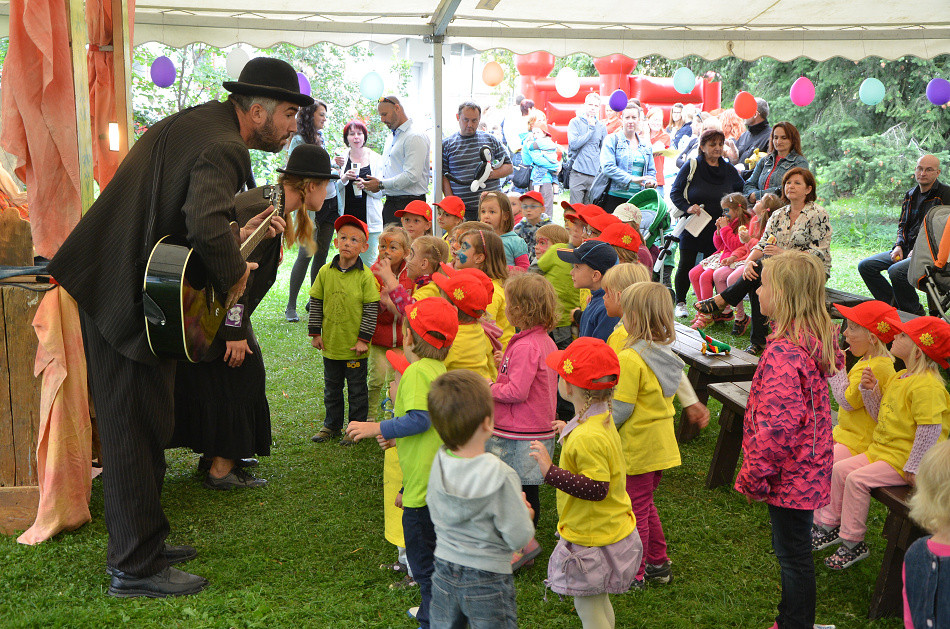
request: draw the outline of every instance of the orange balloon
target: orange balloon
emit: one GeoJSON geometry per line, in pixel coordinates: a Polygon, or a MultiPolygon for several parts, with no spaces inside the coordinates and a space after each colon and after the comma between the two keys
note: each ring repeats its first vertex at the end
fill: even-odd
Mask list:
{"type": "Polygon", "coordinates": [[[483,67],[482,78],[484,83],[489,86],[492,87],[499,85],[504,79],[504,71],[501,65],[495,61],[490,61],[483,67]]]}
{"type": "Polygon", "coordinates": [[[743,119],[750,119],[756,116],[757,108],[757,104],[753,95],[745,91],[740,91],[737,95],[734,101],[734,110],[737,116],[743,119]]]}

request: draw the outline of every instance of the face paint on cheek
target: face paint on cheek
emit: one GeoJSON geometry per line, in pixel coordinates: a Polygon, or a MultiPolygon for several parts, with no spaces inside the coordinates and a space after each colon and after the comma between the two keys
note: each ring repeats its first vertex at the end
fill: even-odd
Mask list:
{"type": "Polygon", "coordinates": [[[464,252],[460,251],[457,254],[458,259],[462,264],[466,264],[468,259],[466,254],[464,252]]]}

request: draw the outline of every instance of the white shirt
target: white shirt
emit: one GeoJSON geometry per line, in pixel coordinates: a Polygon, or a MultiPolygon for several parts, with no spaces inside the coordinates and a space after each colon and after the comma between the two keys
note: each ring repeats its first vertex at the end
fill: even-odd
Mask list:
{"type": "Polygon", "coordinates": [[[427,194],[429,185],[429,160],[430,142],[425,133],[412,129],[412,119],[408,120],[394,130],[392,136],[388,138],[384,149],[380,179],[383,183],[384,193],[388,196],[412,195],[414,196],[427,194]]]}

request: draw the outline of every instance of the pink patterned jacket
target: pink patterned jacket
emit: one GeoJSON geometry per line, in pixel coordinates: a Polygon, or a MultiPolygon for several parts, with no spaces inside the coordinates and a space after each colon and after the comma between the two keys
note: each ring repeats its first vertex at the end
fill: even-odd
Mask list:
{"type": "MultiPolygon", "coordinates": [[[[759,363],[753,378],[744,419],[743,462],[735,484],[736,490],[754,499],[776,506],[813,511],[829,503],[833,455],[832,426],[827,377],[816,360],[809,356],[809,352],[784,338],[770,341],[759,363]]],[[[818,342],[810,337],[809,348],[818,342]]]]}

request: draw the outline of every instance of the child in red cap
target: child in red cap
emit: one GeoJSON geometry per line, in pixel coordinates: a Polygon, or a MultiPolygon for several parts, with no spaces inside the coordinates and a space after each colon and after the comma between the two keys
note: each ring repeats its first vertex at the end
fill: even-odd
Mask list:
{"type": "Polygon", "coordinates": [[[452,229],[465,221],[465,205],[462,199],[456,196],[450,195],[433,204],[437,209],[437,220],[439,227],[444,231],[442,238],[448,242],[448,236],[452,229]]]}
{"type": "Polygon", "coordinates": [[[834,570],[841,570],[869,556],[869,549],[864,540],[871,490],[876,487],[907,484],[914,485],[915,475],[923,455],[938,441],[946,439],[950,428],[950,397],[938,367],[947,368],[950,354],[950,324],[937,317],[919,317],[905,323],[895,317],[884,320],[897,331],[891,350],[894,356],[903,360],[907,368],[897,373],[885,382],[879,381],[869,368],[863,372],[860,388],[867,393],[864,399],[866,410],[877,421],[867,451],[836,463],[833,470],[830,505],[816,512],[815,521],[827,531],[823,541],[825,546],[842,541],[835,554],[825,559],[825,565],[834,570]]]}
{"type": "Polygon", "coordinates": [[[586,238],[586,223],[580,219],[580,213],[587,207],[583,204],[572,204],[567,201],[562,201],[561,205],[564,211],[563,213],[564,227],[568,230],[570,237],[569,242],[571,247],[579,247],[586,238]]]}
{"type": "MultiPolygon", "coordinates": [[[[368,230],[366,224],[352,215],[342,215],[334,223],[337,235],[334,242],[339,251],[332,261],[321,268],[309,293],[311,298],[308,325],[313,347],[321,350],[323,355],[325,384],[324,391],[325,416],[323,428],[311,439],[319,443],[338,437],[342,434],[344,419],[344,384],[348,393],[350,421],[365,422],[368,416],[368,397],[367,374],[369,346],[375,330],[379,301],[379,291],[372,271],[364,265],[359,256],[368,249],[368,230]]],[[[344,437],[340,445],[351,445],[353,441],[344,437]]]]}
{"type": "MultiPolygon", "coordinates": [[[[475,269],[464,269],[458,272],[447,265],[443,265],[443,274],[433,275],[433,281],[441,290],[444,297],[457,308],[458,332],[452,347],[444,362],[447,370],[468,369],[485,378],[493,381],[497,375],[493,347],[483,327],[479,322],[491,301],[494,288],[490,279],[482,271],[475,269]]],[[[501,330],[493,325],[501,336],[501,330]]]]}
{"type": "Polygon", "coordinates": [[[395,216],[401,220],[402,227],[408,232],[412,241],[422,236],[431,234],[432,216],[432,208],[425,201],[417,200],[413,200],[407,204],[405,208],[395,212],[395,216]]]}
{"type": "Polygon", "coordinates": [[[617,253],[620,263],[627,263],[638,262],[651,269],[654,262],[649,251],[643,244],[642,237],[636,229],[622,222],[606,226],[605,230],[595,238],[612,245],[617,253]]]}
{"type": "Polygon", "coordinates": [[[611,397],[619,378],[620,366],[616,353],[603,340],[587,337],[576,340],[565,350],[559,350],[547,355],[546,364],[559,374],[558,390],[564,398],[573,403],[577,415],[560,430],[561,453],[559,466],[553,465],[547,449],[541,441],[532,441],[530,456],[537,461],[546,483],[557,488],[559,542],[549,558],[546,585],[559,594],[574,596],[575,608],[585,628],[604,627],[603,620],[615,617],[608,593],[620,594],[628,590],[641,563],[642,549],[630,500],[625,490],[625,470],[621,442],[612,418],[611,397]]]}
{"type": "Polygon", "coordinates": [[[422,601],[414,617],[424,629],[429,628],[429,605],[431,598],[431,577],[434,565],[435,533],[426,502],[426,495],[432,463],[442,441],[431,423],[428,410],[428,393],[433,381],[446,372],[444,362],[458,331],[455,307],[441,297],[429,297],[413,304],[406,311],[404,332],[405,356],[411,361],[398,382],[393,419],[380,422],[350,422],[346,435],[355,441],[375,436],[385,450],[396,444],[403,476],[403,490],[401,501],[406,552],[413,578],[420,586],[422,601]]]}
{"type": "Polygon", "coordinates": [[[525,241],[528,251],[529,260],[532,264],[535,260],[535,234],[539,228],[552,222],[550,217],[544,213],[544,199],[538,191],[530,191],[520,197],[523,216],[520,221],[515,224],[514,232],[525,241]]]}

